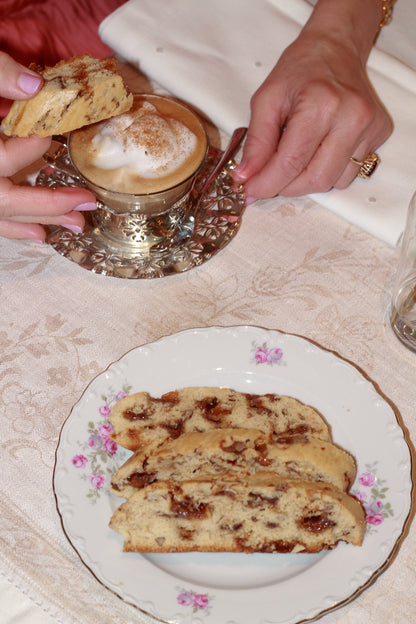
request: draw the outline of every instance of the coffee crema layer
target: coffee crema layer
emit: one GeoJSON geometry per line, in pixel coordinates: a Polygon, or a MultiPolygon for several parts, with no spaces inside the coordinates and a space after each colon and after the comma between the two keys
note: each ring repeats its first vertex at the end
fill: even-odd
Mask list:
{"type": "Polygon", "coordinates": [[[204,160],[207,148],[207,138],[204,126],[198,116],[191,109],[172,98],[155,95],[136,95],[132,109],[128,112],[101,123],[91,125],[71,133],[69,140],[69,151],[73,163],[86,180],[98,186],[112,191],[139,195],[160,192],[178,185],[194,174],[204,160]]]}

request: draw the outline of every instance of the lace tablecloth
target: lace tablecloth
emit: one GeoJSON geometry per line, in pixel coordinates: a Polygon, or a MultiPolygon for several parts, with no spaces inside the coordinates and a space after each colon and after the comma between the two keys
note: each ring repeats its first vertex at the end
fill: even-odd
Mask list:
{"type": "MultiPolygon", "coordinates": [[[[176,276],[151,280],[125,280],[94,274],[60,256],[52,248],[19,241],[0,240],[0,289],[2,312],[0,322],[0,394],[2,487],[0,522],[0,568],[3,578],[0,588],[0,619],[3,624],[52,621],[67,624],[131,624],[144,621],[141,615],[110,592],[86,569],[64,535],[55,504],[52,482],[56,448],[61,427],[90,380],[133,347],[185,329],[215,326],[252,325],[299,334],[357,364],[397,408],[410,437],[416,435],[416,358],[395,339],[386,320],[391,282],[397,260],[396,251],[308,199],[285,201],[277,199],[256,203],[246,210],[239,233],[222,252],[200,267],[176,276]],[[17,594],[34,611],[12,617],[17,594]]],[[[398,623],[413,621],[416,598],[416,536],[413,524],[396,557],[379,579],[351,603],[323,617],[322,622],[334,624],[355,624],[359,622],[398,623]]]]}

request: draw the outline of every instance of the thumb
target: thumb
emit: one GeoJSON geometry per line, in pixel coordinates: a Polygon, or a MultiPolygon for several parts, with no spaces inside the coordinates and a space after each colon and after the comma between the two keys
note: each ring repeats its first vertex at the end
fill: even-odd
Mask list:
{"type": "Polygon", "coordinates": [[[0,96],[10,99],[14,99],[18,100],[27,99],[31,97],[37,93],[43,84],[43,78],[35,72],[26,68],[4,52],[0,52],[0,96]]]}

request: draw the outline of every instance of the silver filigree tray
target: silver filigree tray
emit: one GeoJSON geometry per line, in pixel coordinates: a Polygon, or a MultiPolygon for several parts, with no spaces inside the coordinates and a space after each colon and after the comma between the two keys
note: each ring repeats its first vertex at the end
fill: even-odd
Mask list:
{"type": "MultiPolygon", "coordinates": [[[[59,226],[50,226],[47,241],[58,253],[76,263],[83,268],[103,275],[122,278],[139,279],[157,278],[184,272],[203,264],[224,248],[236,234],[240,226],[245,204],[243,190],[236,190],[230,173],[235,164],[231,159],[217,178],[212,184],[206,196],[201,200],[192,232],[189,237],[171,248],[163,251],[152,251],[146,254],[131,252],[104,237],[94,223],[89,213],[85,213],[86,223],[83,233],[78,234],[59,226]]],[[[66,149],[62,147],[55,156],[56,167],[48,165],[41,170],[36,181],[37,185],[52,188],[63,186],[79,186],[79,181],[68,172],[62,171],[68,168],[69,160],[66,149]]],[[[202,188],[204,182],[223,154],[219,149],[211,148],[196,181],[195,190],[202,188]]],[[[198,198],[197,192],[188,201],[192,203],[188,208],[192,213],[192,205],[198,198]]]]}

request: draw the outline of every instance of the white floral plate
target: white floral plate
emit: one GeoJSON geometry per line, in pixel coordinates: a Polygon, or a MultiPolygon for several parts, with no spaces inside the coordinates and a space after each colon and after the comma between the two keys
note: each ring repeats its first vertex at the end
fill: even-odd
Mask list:
{"type": "Polygon", "coordinates": [[[132,350],[92,381],[63,426],[57,451],[54,478],[54,490],[65,533],[83,561],[100,581],[126,601],[138,607],[138,620],[170,622],[181,624],[292,624],[316,618],[352,599],[383,571],[400,542],[410,507],[412,483],[410,453],[392,407],[376,390],[370,381],[349,363],[302,338],[280,332],[245,326],[188,330],[132,350]],[[107,526],[113,511],[123,500],[109,493],[110,477],[130,453],[116,446],[108,437],[110,407],[125,393],[145,390],[156,396],[173,389],[192,385],[223,386],[251,393],[273,392],[293,396],[318,409],[330,423],[334,442],[349,450],[358,460],[358,477],[352,491],[362,500],[367,512],[367,531],[362,548],[342,543],[335,550],[314,554],[220,554],[214,553],[150,554],[122,553],[122,537],[107,526]]]}

